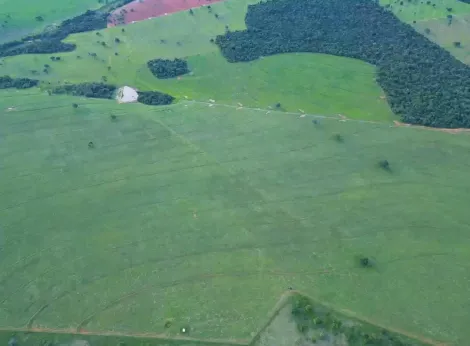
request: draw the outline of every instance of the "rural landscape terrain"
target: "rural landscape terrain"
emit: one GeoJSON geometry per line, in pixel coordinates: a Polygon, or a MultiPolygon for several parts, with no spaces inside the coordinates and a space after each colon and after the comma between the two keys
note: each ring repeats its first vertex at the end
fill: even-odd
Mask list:
{"type": "Polygon", "coordinates": [[[203,346],[470,345],[470,221],[467,209],[470,202],[470,0],[49,0],[33,3],[22,0],[0,0],[0,297],[0,344],[11,346],[108,346],[199,345],[203,346]]]}

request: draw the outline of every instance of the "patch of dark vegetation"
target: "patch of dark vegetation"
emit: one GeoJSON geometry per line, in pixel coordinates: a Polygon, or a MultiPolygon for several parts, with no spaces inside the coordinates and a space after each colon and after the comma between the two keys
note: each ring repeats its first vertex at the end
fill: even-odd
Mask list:
{"type": "Polygon", "coordinates": [[[174,99],[175,98],[170,95],[155,91],[146,91],[142,92],[138,92],[138,102],[148,105],[167,105],[171,104],[174,100],[174,99]]]}
{"type": "Polygon", "coordinates": [[[80,84],[71,84],[59,86],[56,87],[51,91],[55,94],[66,94],[74,96],[82,96],[91,98],[95,98],[112,99],[115,91],[116,91],[116,86],[108,84],[100,83],[82,83],[80,84]]]}
{"type": "Polygon", "coordinates": [[[230,31],[218,36],[216,41],[227,60],[231,62],[244,62],[275,54],[294,52],[322,53],[359,59],[378,66],[377,80],[386,93],[392,110],[406,122],[428,126],[453,128],[462,127],[470,127],[470,67],[457,60],[451,54],[418,33],[409,25],[402,22],[375,1],[365,0],[276,0],[249,6],[246,18],[247,29],[243,31],[230,31]]]}
{"type": "Polygon", "coordinates": [[[342,345],[346,339],[348,345],[354,346],[375,345],[400,346],[408,346],[417,345],[417,343],[409,339],[374,326],[348,320],[344,317],[333,313],[329,308],[317,304],[306,297],[299,295],[291,296],[292,316],[297,326],[298,331],[303,334],[306,342],[301,344],[338,344],[334,341],[343,340],[342,345]]]}
{"type": "Polygon", "coordinates": [[[379,163],[379,167],[385,170],[389,171],[391,170],[389,161],[387,160],[380,160],[379,163]]]}
{"type": "Polygon", "coordinates": [[[9,76],[0,76],[0,89],[14,88],[21,89],[25,89],[34,87],[38,85],[40,81],[36,80],[27,78],[13,78],[9,76]]]}
{"type": "Polygon", "coordinates": [[[148,61],[147,65],[153,75],[160,79],[165,79],[174,78],[178,76],[183,75],[189,72],[188,66],[186,61],[182,59],[177,59],[172,60],[164,59],[156,59],[148,61]]]}
{"type": "Polygon", "coordinates": [[[464,3],[470,4],[470,0],[457,0],[464,3]]]}

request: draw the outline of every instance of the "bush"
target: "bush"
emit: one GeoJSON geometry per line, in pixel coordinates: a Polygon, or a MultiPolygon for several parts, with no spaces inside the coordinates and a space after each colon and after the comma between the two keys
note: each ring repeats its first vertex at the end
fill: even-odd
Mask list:
{"type": "Polygon", "coordinates": [[[406,122],[428,126],[453,128],[460,127],[470,127],[470,67],[457,60],[451,54],[418,33],[410,26],[402,22],[375,1],[365,0],[346,1],[342,0],[276,0],[249,6],[246,18],[247,29],[243,31],[231,31],[217,37],[216,41],[226,59],[231,62],[251,61],[264,56],[292,52],[302,52],[321,53],[360,59],[377,66],[377,81],[386,93],[392,110],[406,122]]]}
{"type": "Polygon", "coordinates": [[[149,91],[147,92],[138,92],[138,102],[149,105],[167,105],[172,103],[174,99],[175,98],[171,96],[166,94],[154,91],[149,91]]]}
{"type": "Polygon", "coordinates": [[[173,78],[178,76],[183,75],[189,72],[188,66],[186,61],[181,59],[168,60],[166,59],[156,59],[154,60],[150,60],[147,64],[153,75],[160,79],[164,79],[173,78]]]}
{"type": "Polygon", "coordinates": [[[66,94],[74,96],[83,96],[93,98],[97,98],[112,99],[117,86],[101,83],[82,83],[80,84],[74,84],[59,86],[53,89],[52,93],[59,94],[66,94]]]}
{"type": "Polygon", "coordinates": [[[27,78],[12,78],[9,76],[0,76],[0,89],[15,88],[20,89],[24,89],[34,87],[38,85],[40,81],[27,78]]]}

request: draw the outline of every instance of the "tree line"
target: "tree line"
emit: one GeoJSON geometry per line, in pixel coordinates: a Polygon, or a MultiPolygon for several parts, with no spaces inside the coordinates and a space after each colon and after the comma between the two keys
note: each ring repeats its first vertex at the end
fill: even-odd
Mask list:
{"type": "Polygon", "coordinates": [[[111,11],[132,1],[133,0],[121,0],[115,2],[111,5],[106,5],[97,10],[89,10],[84,13],[70,19],[64,20],[57,28],[46,30],[41,33],[27,36],[19,40],[8,42],[0,45],[0,57],[13,56],[25,54],[46,54],[72,51],[77,47],[73,44],[60,42],[71,34],[91,31],[103,29],[107,27],[108,17],[111,11]]]}
{"type": "Polygon", "coordinates": [[[380,6],[377,2],[368,0],[276,0],[249,6],[246,18],[247,29],[243,31],[229,31],[217,37],[215,41],[228,61],[233,62],[251,61],[261,57],[280,53],[299,52],[321,53],[360,59],[377,66],[377,81],[385,92],[392,110],[406,122],[428,126],[453,128],[462,127],[470,127],[470,67],[457,60],[452,55],[417,32],[409,25],[402,22],[388,10],[380,6]]]}
{"type": "Polygon", "coordinates": [[[177,58],[173,60],[165,59],[156,59],[148,61],[147,65],[153,75],[160,79],[165,79],[172,78],[189,73],[188,63],[185,60],[177,58]]]}
{"type": "Polygon", "coordinates": [[[20,89],[24,89],[34,87],[38,85],[40,81],[36,80],[27,78],[13,78],[9,76],[0,76],[0,89],[15,88],[20,89]]]}
{"type": "MultiPolygon", "coordinates": [[[[88,83],[70,84],[58,86],[52,89],[52,93],[57,94],[65,94],[73,96],[80,96],[92,98],[113,99],[117,88],[115,85],[96,82],[88,83]]],[[[138,102],[148,105],[166,105],[171,104],[175,98],[167,94],[156,91],[138,91],[138,102]]],[[[78,104],[73,104],[73,108],[77,108],[78,104]]]]}

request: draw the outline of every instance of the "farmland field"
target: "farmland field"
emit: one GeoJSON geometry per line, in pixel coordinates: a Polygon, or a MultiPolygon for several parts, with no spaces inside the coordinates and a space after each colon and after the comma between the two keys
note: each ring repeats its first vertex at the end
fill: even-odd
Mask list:
{"type": "Polygon", "coordinates": [[[80,100],[78,109],[71,108],[76,98],[55,96],[32,90],[21,92],[1,92],[0,116],[2,169],[0,217],[2,221],[1,298],[0,325],[13,327],[70,328],[95,331],[108,330],[163,333],[166,319],[174,320],[167,333],[177,334],[181,326],[190,325],[192,337],[249,340],[288,285],[338,306],[392,327],[459,344],[470,336],[464,326],[469,285],[469,254],[466,250],[469,136],[359,122],[319,119],[315,125],[310,115],[303,118],[283,113],[247,110],[187,102],[157,109],[141,105],[120,106],[111,101],[80,100]],[[356,258],[362,254],[375,258],[376,270],[367,271],[357,265],[356,258]],[[390,161],[390,172],[377,167],[382,158],[390,161]],[[341,134],[343,141],[335,140],[334,134],[341,134]],[[448,315],[463,317],[449,321],[448,315]]]}
{"type": "Polygon", "coordinates": [[[69,53],[58,54],[63,61],[51,64],[49,55],[26,55],[4,59],[4,63],[0,68],[0,74],[37,78],[54,83],[65,81],[73,83],[96,81],[104,75],[108,82],[121,85],[127,84],[143,90],[161,90],[179,98],[187,97],[198,100],[214,99],[220,102],[235,105],[241,103],[246,106],[267,108],[280,102],[285,111],[297,111],[301,109],[307,112],[331,115],[341,114],[352,118],[390,120],[394,118],[380,88],[375,81],[375,67],[358,60],[315,54],[295,54],[270,57],[254,63],[230,64],[220,54],[216,45],[210,42],[211,38],[223,33],[227,24],[232,29],[243,29],[246,6],[254,0],[231,0],[212,5],[213,11],[219,13],[222,19],[217,19],[204,8],[194,9],[195,15],[191,16],[186,12],[126,26],[123,33],[120,26],[103,30],[98,38],[94,32],[73,35],[66,41],[77,44],[79,50],[69,53]],[[146,65],[147,61],[157,57],[164,58],[187,57],[193,73],[178,80],[159,80],[152,75],[146,65]],[[37,74],[30,71],[42,71],[45,64],[50,64],[50,72],[37,74]],[[106,47],[96,42],[97,38],[108,43],[106,47]],[[89,57],[88,52],[97,52],[98,58],[89,57]],[[116,37],[120,37],[121,43],[113,42],[116,37]],[[283,66],[282,71],[277,66],[283,66]]]}
{"type": "MultiPolygon", "coordinates": [[[[90,346],[70,341],[81,336],[95,346],[229,346],[280,346],[268,339],[293,332],[284,344],[291,346],[299,336],[288,315],[272,327],[268,322],[284,297],[300,293],[330,309],[376,328],[404,334],[433,345],[469,345],[470,265],[468,207],[469,201],[470,133],[456,127],[468,127],[470,69],[375,4],[361,0],[347,7],[338,0],[327,0],[318,13],[308,0],[284,1],[282,11],[265,2],[247,14],[248,6],[259,0],[226,0],[207,6],[123,26],[105,28],[105,16],[83,28],[74,23],[65,42],[75,44],[77,49],[64,53],[28,54],[57,46],[61,41],[20,43],[18,55],[5,48],[0,64],[0,180],[0,343],[7,344],[14,332],[22,337],[18,346],[90,346]],[[141,104],[119,104],[114,100],[57,95],[55,87],[86,89],[91,81],[92,97],[100,97],[100,88],[128,85],[142,91],[160,91],[176,98],[172,105],[152,107],[141,104]],[[155,78],[147,64],[149,60],[178,58],[186,61],[190,72],[168,80],[155,78]],[[406,114],[419,125],[421,116],[442,130],[399,124],[406,114]],[[300,15],[303,3],[305,12],[318,14],[316,22],[300,15]],[[17,85],[2,75],[39,81],[17,80],[17,85]],[[361,6],[370,10],[370,19],[360,11],[361,6]],[[257,338],[267,329],[267,338],[257,338]]],[[[457,0],[402,1],[379,0],[401,20],[467,63],[469,5],[457,0]]],[[[0,39],[8,40],[104,4],[94,1],[47,1],[41,4],[47,13],[42,23],[33,18],[43,13],[34,5],[3,0],[17,26],[0,39]]]]}
{"type": "Polygon", "coordinates": [[[12,40],[18,39],[30,33],[44,28],[49,25],[58,24],[65,19],[80,14],[89,9],[95,9],[103,6],[96,0],[63,0],[59,1],[53,0],[32,1],[26,0],[0,0],[0,24],[0,44],[12,40]],[[36,19],[39,15],[42,19],[36,19]]]}

